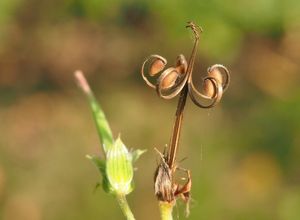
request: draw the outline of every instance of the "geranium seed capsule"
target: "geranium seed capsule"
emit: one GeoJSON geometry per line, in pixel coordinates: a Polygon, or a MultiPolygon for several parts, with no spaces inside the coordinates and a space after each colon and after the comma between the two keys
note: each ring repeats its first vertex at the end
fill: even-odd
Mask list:
{"type": "Polygon", "coordinates": [[[158,58],[154,59],[156,60],[153,60],[150,66],[149,74],[150,76],[154,76],[155,75],[161,71],[162,71],[166,64],[164,61],[158,58]]]}
{"type": "MultiPolygon", "coordinates": [[[[209,80],[205,80],[203,84],[203,94],[206,96],[210,98],[213,98],[215,94],[215,89],[213,83],[209,80]]],[[[217,82],[218,84],[222,85],[223,81],[223,77],[221,71],[217,68],[212,68],[214,69],[209,69],[208,74],[209,77],[213,77],[217,82]]]]}
{"type": "Polygon", "coordinates": [[[175,68],[172,68],[165,70],[168,71],[167,75],[164,77],[160,83],[161,88],[164,90],[171,88],[175,83],[179,75],[176,69],[175,68]]]}
{"type": "Polygon", "coordinates": [[[186,73],[187,67],[187,62],[185,58],[181,53],[177,58],[176,61],[176,66],[175,64],[177,71],[181,74],[182,74],[186,73]]]}

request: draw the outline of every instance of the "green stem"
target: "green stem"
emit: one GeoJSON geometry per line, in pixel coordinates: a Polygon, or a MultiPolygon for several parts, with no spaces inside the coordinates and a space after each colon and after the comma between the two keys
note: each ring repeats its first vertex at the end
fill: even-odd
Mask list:
{"type": "Polygon", "coordinates": [[[163,202],[159,202],[159,206],[161,215],[161,219],[164,220],[173,220],[172,213],[174,205],[174,203],[163,202]]]}
{"type": "Polygon", "coordinates": [[[128,220],[135,220],[134,216],[129,206],[125,196],[123,195],[117,195],[116,197],[122,211],[124,215],[127,219],[128,220]]]}
{"type": "Polygon", "coordinates": [[[111,129],[107,121],[104,113],[101,107],[98,103],[89,85],[89,84],[81,71],[76,71],[75,73],[75,77],[79,86],[84,93],[87,97],[89,101],[90,106],[92,110],[93,116],[96,123],[96,126],[105,155],[106,155],[108,149],[110,149],[114,143],[111,129]]]}

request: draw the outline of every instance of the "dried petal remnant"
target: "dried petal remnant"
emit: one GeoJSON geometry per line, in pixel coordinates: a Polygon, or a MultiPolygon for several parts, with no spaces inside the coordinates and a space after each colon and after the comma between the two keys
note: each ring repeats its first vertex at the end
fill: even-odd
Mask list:
{"type": "Polygon", "coordinates": [[[176,166],[176,165],[171,168],[170,167],[167,162],[168,158],[167,155],[164,155],[158,151],[161,157],[161,161],[157,168],[155,172],[154,179],[154,184],[155,194],[158,200],[162,202],[165,202],[171,204],[175,204],[178,197],[182,198],[185,203],[186,203],[187,207],[187,214],[188,212],[188,205],[189,205],[191,185],[192,185],[190,171],[176,166]],[[184,171],[187,175],[187,182],[182,185],[178,183],[175,182],[173,178],[176,171],[178,171],[179,170],[184,171]]]}
{"type": "Polygon", "coordinates": [[[172,172],[169,167],[164,158],[162,158],[162,160],[155,173],[154,179],[155,185],[155,194],[160,201],[169,202],[169,203],[174,201],[175,199],[175,195],[172,178],[172,172]]]}

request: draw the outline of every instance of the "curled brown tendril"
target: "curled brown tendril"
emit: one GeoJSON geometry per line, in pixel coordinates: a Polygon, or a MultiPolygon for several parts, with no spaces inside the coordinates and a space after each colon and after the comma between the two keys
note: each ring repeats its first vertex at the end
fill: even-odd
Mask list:
{"type": "MultiPolygon", "coordinates": [[[[202,108],[210,108],[216,105],[220,100],[224,92],[227,88],[230,81],[230,77],[228,69],[224,66],[220,64],[216,64],[209,67],[207,71],[207,76],[203,80],[203,85],[206,83],[213,91],[213,95],[209,96],[197,89],[193,82],[192,77],[193,66],[195,58],[194,56],[195,52],[194,52],[191,57],[187,66],[184,68],[182,63],[187,63],[185,58],[183,55],[179,55],[176,60],[176,65],[172,67],[165,68],[168,61],[163,57],[159,55],[154,54],[149,56],[144,62],[141,69],[141,74],[143,78],[147,85],[156,90],[157,94],[162,98],[167,99],[171,99],[178,95],[181,92],[185,85],[188,85],[188,93],[192,101],[198,106],[202,108]],[[221,75],[221,80],[217,78],[211,74],[214,70],[218,70],[221,75]],[[210,101],[210,103],[202,103],[199,99],[202,98],[210,101]]],[[[195,38],[194,51],[196,47],[199,39],[199,29],[202,33],[202,29],[191,22],[186,26],[191,28],[194,33],[195,38]]]]}

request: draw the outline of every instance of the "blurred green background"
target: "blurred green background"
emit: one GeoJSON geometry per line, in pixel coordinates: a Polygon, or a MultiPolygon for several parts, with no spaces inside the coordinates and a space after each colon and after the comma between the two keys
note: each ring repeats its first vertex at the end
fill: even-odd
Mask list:
{"type": "MultiPolygon", "coordinates": [[[[11,220],[124,219],[114,199],[100,190],[93,192],[94,187],[100,176],[94,166],[85,158],[86,154],[101,154],[97,135],[90,110],[85,98],[76,86],[73,77],[74,70],[83,69],[111,124],[114,134],[121,133],[124,143],[130,148],[143,148],[149,150],[137,163],[138,170],[135,174],[136,189],[128,198],[137,219],[149,220],[160,219],[157,204],[153,191],[153,175],[158,159],[153,147],[161,149],[169,141],[177,100],[166,101],[158,98],[155,92],[145,85],[139,73],[142,62],[150,54],[156,53],[166,57],[171,65],[179,53],[184,53],[188,58],[192,45],[193,35],[185,29],[186,21],[193,20],[204,28],[193,75],[204,76],[207,67],[215,63],[224,63],[231,71],[232,81],[220,104],[212,110],[199,109],[189,101],[186,109],[178,160],[187,157],[179,166],[191,169],[193,181],[190,219],[221,220],[296,220],[300,219],[300,64],[300,4],[298,0],[247,0],[165,1],[43,0],[0,0],[0,219],[11,220]]],[[[184,205],[179,201],[174,214],[183,219],[184,205]]]]}

